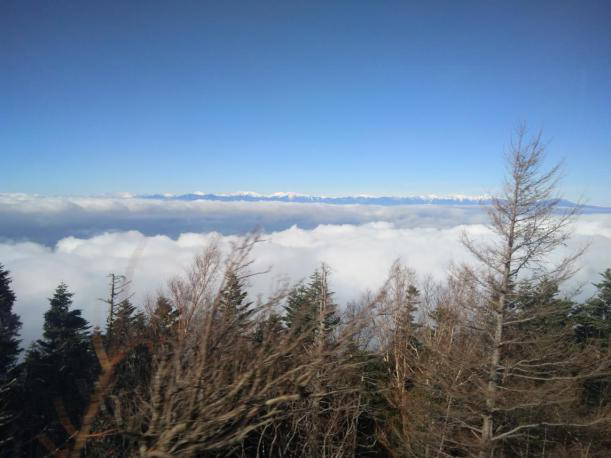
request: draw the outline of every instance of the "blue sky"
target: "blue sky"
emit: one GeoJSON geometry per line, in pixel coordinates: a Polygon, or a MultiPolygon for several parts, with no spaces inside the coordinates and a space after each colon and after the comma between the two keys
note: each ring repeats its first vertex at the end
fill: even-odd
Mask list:
{"type": "Polygon", "coordinates": [[[355,194],[479,193],[494,190],[502,174],[501,155],[515,126],[524,120],[534,129],[542,128],[549,145],[550,162],[565,157],[568,167],[563,189],[568,197],[584,196],[589,203],[611,205],[611,1],[555,1],[299,2],[85,2],[4,0],[0,6],[0,191],[51,194],[93,194],[110,192],[287,191],[332,195],[355,194]]]}

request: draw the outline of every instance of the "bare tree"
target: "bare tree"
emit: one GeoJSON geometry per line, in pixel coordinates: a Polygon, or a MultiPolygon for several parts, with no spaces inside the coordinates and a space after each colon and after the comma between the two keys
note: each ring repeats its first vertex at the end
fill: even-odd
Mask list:
{"type": "Polygon", "coordinates": [[[445,285],[427,284],[418,305],[419,324],[414,327],[405,317],[411,313],[405,285],[414,282],[413,277],[395,267],[391,272],[377,322],[380,342],[389,371],[384,394],[394,414],[382,429],[381,436],[390,451],[398,456],[433,457],[478,455],[483,458],[508,454],[527,456],[557,447],[555,434],[568,428],[605,427],[610,417],[606,407],[577,415],[583,379],[609,373],[609,356],[595,346],[576,343],[571,315],[571,301],[558,298],[558,285],[572,274],[579,251],[552,265],[549,257],[568,240],[571,223],[579,208],[564,208],[555,192],[560,168],[543,171],[544,149],[539,136],[527,141],[525,129],[520,129],[507,156],[507,177],[501,194],[494,199],[489,209],[491,239],[487,243],[463,237],[464,244],[480,263],[477,268],[465,266],[454,267],[445,285]]]}
{"type": "MultiPolygon", "coordinates": [[[[526,128],[520,128],[506,157],[507,175],[501,194],[494,198],[488,212],[493,241],[485,244],[475,242],[465,234],[462,241],[483,268],[477,270],[466,268],[461,272],[463,281],[473,281],[485,299],[473,305],[469,326],[480,333],[485,365],[476,379],[483,404],[472,406],[480,418],[474,422],[472,417],[464,424],[475,435],[480,457],[493,456],[496,445],[542,425],[565,425],[559,406],[568,403],[576,393],[576,381],[590,373],[608,370],[608,361],[596,361],[582,352],[577,352],[572,339],[572,328],[563,320],[570,311],[566,305],[548,295],[528,304],[521,300],[525,290],[540,285],[555,287],[574,272],[574,262],[580,253],[569,255],[553,266],[549,262],[550,254],[565,244],[570,234],[569,227],[579,207],[563,208],[556,192],[560,170],[559,165],[544,171],[543,166],[545,148],[539,135],[527,140],[526,128]],[[520,412],[556,406],[536,421],[525,421],[529,415],[513,415],[520,412]]],[[[600,416],[583,425],[609,420],[607,416],[600,416]]]]}
{"type": "Polygon", "coordinates": [[[107,329],[107,340],[111,343],[113,336],[113,326],[116,315],[116,310],[119,303],[123,300],[129,300],[132,296],[129,292],[131,282],[123,275],[118,275],[114,273],[106,275],[109,279],[109,297],[105,299],[98,299],[102,302],[108,304],[107,329]]]}
{"type": "Polygon", "coordinates": [[[464,449],[464,419],[469,416],[469,406],[473,393],[470,377],[477,369],[480,359],[478,338],[463,325],[466,321],[465,304],[472,304],[474,299],[473,289],[465,282],[450,278],[447,284],[438,284],[429,279],[421,283],[421,292],[414,298],[415,274],[411,271],[396,265],[391,269],[390,277],[382,294],[376,325],[387,372],[382,391],[392,415],[380,426],[379,437],[391,455],[399,457],[436,457],[453,456],[464,449]]]}
{"type": "Polygon", "coordinates": [[[283,445],[276,448],[278,456],[353,457],[357,448],[359,419],[367,407],[367,401],[363,399],[364,370],[367,360],[361,356],[357,342],[367,321],[369,304],[342,315],[342,322],[336,321],[335,308],[328,285],[330,268],[323,263],[315,276],[316,281],[309,298],[316,311],[314,318],[304,326],[295,326],[300,345],[290,358],[297,364],[306,364],[315,368],[313,375],[301,389],[305,396],[290,405],[291,414],[287,421],[272,428],[276,442],[283,445]]]}

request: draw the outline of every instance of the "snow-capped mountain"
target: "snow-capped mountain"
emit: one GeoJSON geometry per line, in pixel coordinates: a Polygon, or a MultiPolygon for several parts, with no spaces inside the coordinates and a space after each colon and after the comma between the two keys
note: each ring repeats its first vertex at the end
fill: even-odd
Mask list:
{"type": "Polygon", "coordinates": [[[341,205],[352,205],[350,204],[391,206],[398,205],[422,205],[426,204],[439,205],[477,205],[490,202],[490,196],[476,196],[454,195],[443,196],[435,195],[413,196],[381,196],[359,195],[334,197],[309,195],[290,192],[278,192],[270,194],[261,194],[253,192],[219,193],[212,193],[195,192],[181,195],[161,194],[146,195],[141,197],[151,199],[194,201],[198,200],[217,201],[278,202],[309,203],[319,203],[341,205]]]}
{"type": "MultiPolygon", "coordinates": [[[[378,196],[366,195],[338,196],[333,197],[327,196],[316,196],[291,192],[278,192],[270,194],[262,194],[254,192],[214,193],[205,193],[200,191],[186,194],[173,194],[165,193],[161,194],[141,195],[140,198],[165,200],[194,201],[199,200],[233,202],[237,201],[256,202],[281,202],[304,203],[317,203],[341,205],[372,205],[387,206],[410,205],[432,205],[461,206],[484,205],[492,203],[489,195],[472,196],[459,194],[441,195],[432,194],[428,195],[404,196],[378,196]]],[[[573,202],[566,200],[560,200],[560,206],[575,206],[573,202]]]]}

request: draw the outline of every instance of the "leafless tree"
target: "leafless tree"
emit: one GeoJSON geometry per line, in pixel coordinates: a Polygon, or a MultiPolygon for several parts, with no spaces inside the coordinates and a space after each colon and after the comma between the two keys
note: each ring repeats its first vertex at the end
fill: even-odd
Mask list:
{"type": "MultiPolygon", "coordinates": [[[[478,455],[482,457],[500,456],[511,451],[514,455],[531,456],[539,446],[537,434],[554,429],[609,427],[609,411],[604,407],[577,415],[582,382],[587,378],[610,373],[609,357],[599,347],[576,343],[570,316],[571,302],[558,297],[558,285],[573,273],[579,252],[571,254],[553,266],[549,260],[556,249],[564,246],[570,234],[570,225],[579,210],[575,207],[565,208],[556,193],[560,167],[543,170],[544,149],[539,136],[527,141],[525,129],[519,129],[507,157],[507,178],[501,193],[488,209],[490,241],[472,240],[465,234],[462,241],[479,263],[477,267],[463,266],[453,267],[446,284],[425,283],[417,305],[418,324],[404,318],[413,312],[406,293],[406,284],[415,284],[414,275],[395,267],[391,271],[377,321],[378,337],[388,370],[384,393],[390,408],[396,413],[381,431],[381,437],[390,451],[398,456],[431,457],[478,455]]],[[[546,449],[561,450],[550,441],[546,449]]]]}
{"type": "Polygon", "coordinates": [[[451,452],[463,449],[463,418],[468,415],[467,407],[473,392],[469,375],[475,370],[473,363],[479,361],[477,337],[462,325],[466,322],[465,304],[472,302],[473,292],[466,283],[451,279],[444,285],[428,280],[422,282],[420,294],[414,302],[413,290],[416,280],[412,271],[395,265],[392,270],[383,295],[376,325],[388,374],[384,379],[383,392],[390,411],[395,413],[380,427],[380,438],[392,456],[433,457],[452,456],[451,452]],[[406,318],[417,316],[416,320],[406,318]]]}
{"type": "MultiPolygon", "coordinates": [[[[249,254],[259,238],[251,236],[237,243],[226,252],[214,242],[198,257],[184,276],[170,282],[167,299],[177,312],[176,323],[162,340],[159,335],[107,352],[99,336],[95,340],[102,371],[80,426],[74,426],[65,418],[63,422],[72,439],[63,450],[41,438],[47,449],[58,456],[78,456],[86,447],[91,452],[105,448],[114,437],[119,438],[121,456],[161,457],[170,456],[192,456],[203,453],[240,454],[240,450],[263,456],[301,456],[341,457],[354,455],[358,416],[362,409],[359,385],[361,361],[354,360],[350,345],[362,322],[359,317],[347,321],[329,339],[322,331],[313,342],[308,329],[296,335],[274,325],[268,320],[286,292],[281,290],[264,303],[260,301],[254,304],[256,311],[250,324],[238,323],[218,310],[228,271],[245,279],[251,274],[249,254]],[[147,345],[152,359],[149,380],[127,389],[114,390],[116,370],[128,353],[139,345],[147,345]]],[[[320,328],[330,302],[328,297],[320,297],[320,316],[314,326],[320,328]]],[[[322,282],[328,282],[325,269],[322,282]]]]}
{"type": "MultiPolygon", "coordinates": [[[[525,304],[521,297],[529,288],[543,286],[554,288],[573,273],[579,252],[569,255],[555,265],[549,264],[549,256],[558,248],[564,246],[570,235],[569,226],[578,211],[578,207],[563,208],[556,192],[560,170],[559,165],[544,171],[545,150],[540,135],[528,140],[526,128],[519,128],[506,158],[507,166],[506,180],[500,195],[494,198],[488,212],[490,221],[489,228],[494,237],[491,243],[479,243],[464,235],[463,243],[481,265],[479,269],[463,268],[461,280],[474,284],[485,299],[471,306],[470,327],[480,334],[485,365],[476,380],[483,403],[471,407],[480,414],[478,420],[469,419],[464,425],[476,438],[480,457],[493,457],[496,445],[542,425],[568,425],[562,418],[560,406],[569,402],[576,394],[578,380],[592,373],[609,371],[608,360],[598,361],[586,352],[576,350],[572,337],[572,329],[563,322],[569,311],[566,305],[547,294],[539,295],[533,303],[525,304]],[[547,413],[533,422],[524,421],[525,415],[512,415],[517,412],[531,411],[535,406],[547,413]]],[[[573,425],[580,426],[607,421],[609,416],[599,415],[589,421],[573,425]]]]}
{"type": "Polygon", "coordinates": [[[301,391],[306,395],[290,404],[291,415],[284,421],[274,425],[270,428],[277,456],[347,457],[354,456],[357,446],[358,425],[359,419],[367,407],[367,402],[362,395],[365,382],[364,367],[367,362],[366,358],[359,358],[361,347],[359,342],[368,319],[370,303],[364,304],[360,307],[352,306],[350,313],[342,313],[342,321],[333,328],[329,329],[328,316],[334,306],[328,294],[329,268],[323,264],[319,270],[320,280],[318,296],[313,299],[318,302],[317,317],[308,329],[299,329],[305,338],[300,338],[299,348],[290,356],[294,364],[306,364],[315,367],[315,372],[301,391]]]}

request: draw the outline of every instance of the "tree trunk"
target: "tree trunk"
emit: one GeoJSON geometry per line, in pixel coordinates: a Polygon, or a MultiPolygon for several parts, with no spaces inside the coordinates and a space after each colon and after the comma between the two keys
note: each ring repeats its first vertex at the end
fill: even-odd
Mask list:
{"type": "Polygon", "coordinates": [[[512,209],[505,258],[503,273],[501,280],[499,295],[497,306],[494,312],[494,332],[492,344],[492,351],[489,370],[489,378],[485,395],[486,410],[483,416],[482,427],[480,458],[484,458],[493,456],[494,450],[493,438],[494,432],[494,410],[496,407],[496,399],[498,387],[498,371],[501,358],[501,349],[503,337],[503,330],[506,304],[510,286],[511,269],[513,254],[516,218],[516,206],[519,195],[518,192],[518,184],[514,189],[514,201],[511,208],[512,209]]]}

